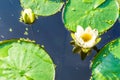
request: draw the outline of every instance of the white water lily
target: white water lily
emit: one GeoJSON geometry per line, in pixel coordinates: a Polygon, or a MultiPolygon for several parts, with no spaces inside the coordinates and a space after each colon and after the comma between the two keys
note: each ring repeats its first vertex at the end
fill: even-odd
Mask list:
{"type": "Polygon", "coordinates": [[[74,39],[76,44],[82,48],[92,48],[95,44],[96,46],[96,40],[98,36],[98,31],[95,29],[92,30],[91,27],[88,27],[84,30],[81,26],[77,26],[77,30],[74,35],[74,39]]]}

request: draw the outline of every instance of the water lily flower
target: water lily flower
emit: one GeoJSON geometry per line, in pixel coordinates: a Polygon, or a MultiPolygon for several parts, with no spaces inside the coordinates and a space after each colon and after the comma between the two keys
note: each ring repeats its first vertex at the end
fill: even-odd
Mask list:
{"type": "Polygon", "coordinates": [[[96,46],[96,40],[98,36],[98,31],[95,29],[92,30],[91,27],[88,27],[84,30],[81,26],[77,26],[77,30],[74,34],[74,37],[73,38],[76,44],[82,48],[92,48],[95,44],[96,46]]]}
{"type": "Polygon", "coordinates": [[[33,23],[35,19],[35,15],[30,8],[29,9],[25,9],[22,11],[21,12],[21,16],[20,21],[22,21],[28,24],[29,24],[33,23]]]}
{"type": "Polygon", "coordinates": [[[84,31],[83,27],[82,27],[78,25],[77,28],[76,32],[75,33],[71,32],[71,35],[73,39],[71,42],[72,45],[74,46],[72,51],[74,52],[72,53],[77,53],[81,55],[81,59],[83,60],[87,57],[86,56],[90,54],[93,47],[95,48],[93,49],[96,49],[94,46],[98,43],[100,42],[101,38],[98,37],[98,30],[94,29],[90,28],[92,27],[87,27],[84,31]]]}

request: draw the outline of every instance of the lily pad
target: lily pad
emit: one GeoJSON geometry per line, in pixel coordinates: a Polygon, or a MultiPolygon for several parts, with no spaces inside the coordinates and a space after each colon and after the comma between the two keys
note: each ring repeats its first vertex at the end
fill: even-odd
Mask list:
{"type": "Polygon", "coordinates": [[[60,12],[60,8],[61,9],[63,5],[63,1],[59,0],[20,0],[21,4],[21,5],[24,9],[31,8],[33,10],[34,14],[41,16],[47,16],[52,15],[58,12],[59,10],[60,12]]]}
{"type": "Polygon", "coordinates": [[[53,62],[50,57],[44,49],[38,45],[30,41],[20,40],[6,40],[8,41],[4,41],[0,42],[0,80],[54,80],[55,74],[55,67],[53,63],[53,62]]]}
{"type": "Polygon", "coordinates": [[[99,53],[95,56],[91,64],[92,71],[92,75],[91,80],[119,80],[120,78],[120,38],[117,39],[109,43],[101,49],[99,53]]]}
{"type": "Polygon", "coordinates": [[[119,8],[118,4],[116,0],[69,0],[64,9],[63,14],[63,21],[65,25],[65,26],[68,30],[73,31],[75,32],[76,30],[77,25],[84,26],[82,27],[87,28],[89,26],[93,28],[98,29],[99,33],[101,33],[109,29],[116,21],[119,15],[119,8]]]}

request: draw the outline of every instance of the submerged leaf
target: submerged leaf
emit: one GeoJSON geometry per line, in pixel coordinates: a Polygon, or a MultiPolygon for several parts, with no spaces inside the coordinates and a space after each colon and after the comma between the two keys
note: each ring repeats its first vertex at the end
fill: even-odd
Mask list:
{"type": "Polygon", "coordinates": [[[2,53],[0,55],[0,80],[54,80],[55,74],[55,67],[50,57],[44,49],[40,47],[40,46],[28,41],[20,40],[8,40],[10,41],[0,42],[0,50],[2,53]],[[2,55],[6,54],[5,55],[5,56],[2,55]]]}
{"type": "Polygon", "coordinates": [[[92,75],[91,80],[119,80],[120,78],[120,38],[117,39],[109,43],[103,47],[100,51],[94,58],[92,61],[91,65],[92,71],[92,75]]]}
{"type": "Polygon", "coordinates": [[[78,25],[83,26],[84,28],[84,29],[89,26],[90,26],[94,29],[96,29],[100,32],[98,33],[102,33],[104,32],[110,28],[112,27],[112,26],[116,21],[119,15],[119,7],[116,0],[73,0],[69,0],[64,9],[63,14],[63,21],[65,25],[65,26],[68,30],[73,31],[75,32],[78,25]],[[88,1],[88,3],[86,2],[88,1]]]}

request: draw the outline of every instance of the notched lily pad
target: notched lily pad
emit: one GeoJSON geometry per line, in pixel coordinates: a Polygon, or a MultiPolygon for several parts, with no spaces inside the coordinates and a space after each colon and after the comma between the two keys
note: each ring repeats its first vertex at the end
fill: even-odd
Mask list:
{"type": "Polygon", "coordinates": [[[91,65],[92,71],[92,75],[91,80],[119,80],[120,78],[120,38],[117,39],[109,43],[103,47],[100,51],[94,58],[92,61],[91,65]]]}
{"type": "Polygon", "coordinates": [[[103,33],[104,32],[110,28],[112,27],[112,26],[116,21],[119,15],[119,8],[118,4],[116,0],[69,0],[64,9],[63,14],[63,21],[65,25],[65,26],[68,30],[73,31],[75,32],[77,27],[77,25],[83,26],[84,28],[84,29],[89,26],[93,28],[94,29],[98,29],[99,33],[103,33]]]}
{"type": "Polygon", "coordinates": [[[31,8],[33,10],[34,14],[35,14],[39,16],[47,16],[52,15],[56,13],[61,10],[61,9],[63,5],[63,1],[61,0],[20,0],[21,4],[21,5],[24,9],[31,8]]]}
{"type": "Polygon", "coordinates": [[[53,62],[50,57],[44,49],[38,45],[32,42],[28,41],[26,41],[22,39],[23,40],[9,40],[0,42],[0,80],[54,80],[55,74],[55,67],[53,63],[53,62]]]}

